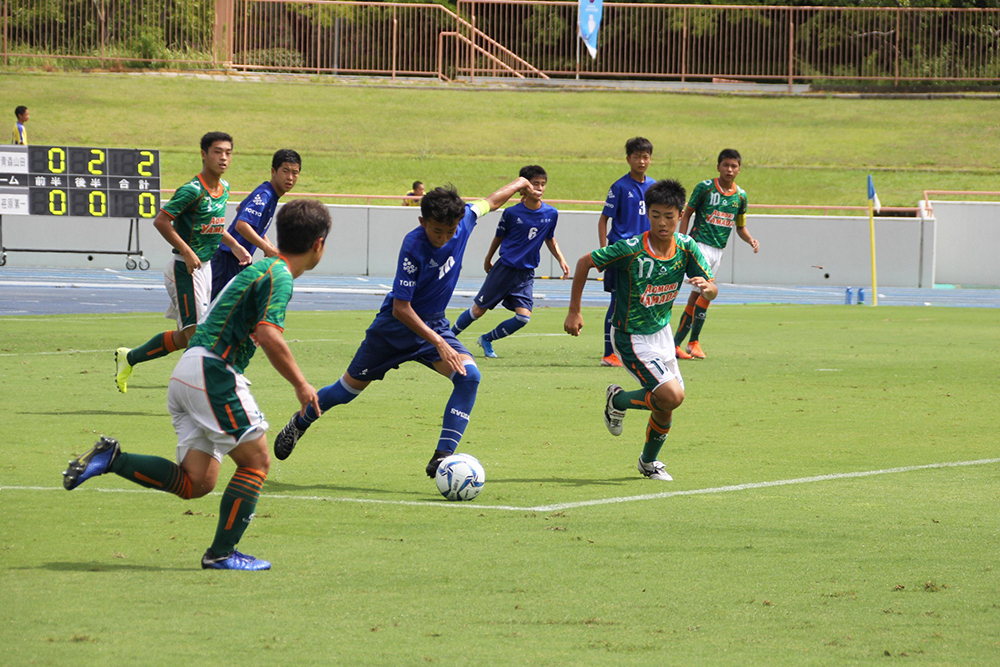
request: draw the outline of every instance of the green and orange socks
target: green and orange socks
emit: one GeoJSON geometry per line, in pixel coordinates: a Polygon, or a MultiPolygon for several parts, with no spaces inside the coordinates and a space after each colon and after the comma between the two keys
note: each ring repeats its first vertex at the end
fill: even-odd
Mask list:
{"type": "Polygon", "coordinates": [[[672,422],[663,425],[657,422],[651,414],[648,423],[646,433],[646,440],[641,457],[641,460],[646,463],[651,463],[656,460],[670,430],[672,422]]]}
{"type": "Polygon", "coordinates": [[[225,556],[233,552],[253,517],[256,505],[266,474],[262,471],[245,467],[238,467],[223,494],[220,504],[219,521],[214,541],[209,549],[214,556],[225,556]]]}
{"type": "Polygon", "coordinates": [[[183,499],[191,499],[192,487],[191,481],[187,474],[174,462],[161,457],[120,452],[111,466],[111,472],[140,485],[144,487],[168,492],[183,499]]]}
{"type": "Polygon", "coordinates": [[[129,365],[133,365],[168,355],[178,349],[174,335],[180,332],[174,331],[166,331],[166,332],[158,334],[142,345],[132,349],[128,352],[127,361],[129,365]]]}

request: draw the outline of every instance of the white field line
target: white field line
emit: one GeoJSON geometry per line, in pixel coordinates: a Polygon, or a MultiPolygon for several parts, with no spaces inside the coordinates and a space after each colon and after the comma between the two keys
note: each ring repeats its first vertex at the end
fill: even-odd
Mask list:
{"type": "MultiPolygon", "coordinates": [[[[267,494],[266,500],[276,499],[327,502],[462,508],[477,510],[490,510],[528,512],[551,512],[593,506],[663,499],[675,497],[722,493],[846,479],[852,479],[933,469],[986,465],[1000,463],[1000,458],[992,458],[966,461],[946,462],[864,471],[837,473],[799,478],[676,491],[544,505],[530,506],[486,505],[474,502],[416,501],[293,495],[267,494]]],[[[63,487],[28,486],[0,486],[0,492],[11,491],[61,491],[63,487]]],[[[106,489],[89,487],[81,491],[104,493],[156,493],[145,489],[106,489]]],[[[220,492],[214,492],[210,495],[219,496],[220,492]]]]}

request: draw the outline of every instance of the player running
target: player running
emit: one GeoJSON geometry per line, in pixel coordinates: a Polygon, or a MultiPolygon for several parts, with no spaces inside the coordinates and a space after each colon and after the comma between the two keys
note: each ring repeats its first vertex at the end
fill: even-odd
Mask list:
{"type": "MultiPolygon", "coordinates": [[[[737,229],[737,235],[751,246],[755,254],[759,251],[759,243],[746,229],[745,216],[748,204],[746,192],[734,182],[740,171],[741,159],[739,152],[733,149],[725,149],[719,153],[717,166],[720,177],[703,181],[696,185],[682,216],[679,227],[680,233],[687,233],[690,217],[695,213],[695,221],[690,234],[708,261],[713,274],[719,270],[723,253],[733,227],[737,229]]],[[[675,355],[681,359],[704,359],[706,355],[702,349],[699,341],[710,300],[703,297],[697,285],[692,284],[692,289],[675,337],[675,355]],[[689,331],[691,335],[686,351],[680,347],[689,331]]]]}
{"type": "Polygon", "coordinates": [[[221,498],[216,535],[200,562],[204,569],[269,570],[270,563],[235,550],[255,511],[258,498],[271,464],[266,439],[268,426],[242,374],[259,344],[276,370],[293,386],[299,405],[318,409],[317,392],[305,379],[283,337],[285,312],[293,291],[293,279],[316,266],[323,256],[331,223],[326,207],[314,200],[297,200],[285,206],[277,216],[279,255],[259,261],[235,277],[213,303],[172,373],[166,398],[177,437],[177,463],[164,458],[123,452],[116,440],[104,437],[85,454],[71,461],[64,474],[64,487],[70,491],[90,478],[111,472],[146,488],[165,491],[186,500],[207,495],[216,485],[223,457],[228,455],[237,467],[221,498]]]}
{"type": "Polygon", "coordinates": [[[233,148],[232,136],[222,132],[209,132],[201,138],[201,154],[203,165],[201,173],[179,188],[155,218],[153,225],[173,248],[174,259],[164,271],[165,284],[171,302],[164,316],[177,321],[177,330],[160,333],[136,348],[119,347],[116,351],[116,385],[121,393],[127,392],[127,384],[135,365],[165,356],[177,350],[186,348],[211,300],[212,280],[211,259],[220,241],[229,246],[242,264],[250,263],[250,255],[225,229],[225,216],[230,184],[221,178],[230,164],[233,148]]]}
{"type": "Polygon", "coordinates": [[[612,342],[626,369],[642,385],[641,389],[628,392],[615,384],[607,386],[604,422],[613,436],[621,435],[626,409],[650,410],[644,447],[637,466],[640,474],[651,479],[669,482],[672,478],[657,458],[672,425],[673,412],[684,401],[684,385],[675,356],[669,323],[673,304],[686,274],[708,300],[714,299],[717,293],[711,270],[697,245],[690,237],[676,232],[685,199],[685,190],[677,181],[666,180],[655,183],[644,193],[651,229],[643,235],[624,239],[580,257],[574,274],[569,311],[564,324],[567,333],[577,337],[582,329],[581,299],[590,268],[615,273],[617,296],[612,332],[612,342]]]}
{"type": "MultiPolygon", "coordinates": [[[[318,392],[321,412],[352,401],[374,381],[383,379],[389,371],[408,361],[417,361],[451,380],[454,387],[445,408],[439,440],[425,471],[433,479],[441,460],[454,452],[466,429],[475,401],[481,375],[472,355],[455,336],[444,313],[456,286],[469,237],[479,218],[503,205],[515,192],[532,187],[528,180],[520,177],[484,199],[466,205],[453,188],[439,187],[424,195],[420,204],[420,226],[405,236],[399,254],[393,286],[344,375],[318,392]]],[[[296,413],[274,439],[274,454],[280,460],[286,459],[311,425],[319,418],[320,412],[310,406],[302,414],[296,413]]]]}
{"type": "Polygon", "coordinates": [[[502,322],[491,331],[480,336],[477,341],[487,358],[497,358],[492,342],[511,335],[528,324],[532,315],[534,272],[540,262],[540,247],[544,243],[559,263],[564,278],[568,277],[570,270],[554,236],[559,211],[541,200],[547,184],[547,174],[541,166],[529,165],[520,169],[519,176],[528,180],[533,187],[523,190],[521,202],[504,210],[494,238],[487,253],[484,265],[487,277],[471,307],[457,318],[451,330],[458,335],[487,312],[502,303],[505,308],[514,312],[515,316],[502,322]],[[491,261],[499,247],[499,261],[495,264],[491,261]]]}

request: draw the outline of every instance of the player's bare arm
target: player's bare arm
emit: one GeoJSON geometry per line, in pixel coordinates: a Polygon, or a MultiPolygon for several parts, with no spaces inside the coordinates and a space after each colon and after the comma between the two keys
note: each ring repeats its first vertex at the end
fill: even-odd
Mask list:
{"type": "Polygon", "coordinates": [[[598,233],[599,247],[605,247],[607,244],[607,235],[608,225],[610,218],[603,214],[599,217],[598,224],[598,233]]]}
{"type": "Polygon", "coordinates": [[[522,177],[518,177],[517,179],[499,189],[487,197],[485,201],[489,204],[491,212],[496,210],[502,206],[516,193],[525,188],[531,189],[533,187],[529,181],[522,177]]]}
{"type": "Polygon", "coordinates": [[[690,206],[686,206],[682,214],[677,231],[682,234],[687,234],[691,217],[696,210],[690,206]]]}
{"type": "Polygon", "coordinates": [[[589,252],[578,260],[573,278],[569,308],[564,324],[564,330],[572,336],[579,336],[583,326],[583,320],[581,310],[582,296],[590,270],[595,267],[589,252]]]}
{"type": "Polygon", "coordinates": [[[173,227],[173,220],[168,214],[161,210],[157,215],[153,222],[154,227],[173,248],[175,248],[184,260],[189,273],[192,273],[201,267],[201,261],[190,247],[180,236],[173,227]]]}
{"type": "Polygon", "coordinates": [[[235,231],[262,251],[265,257],[272,257],[278,255],[278,249],[265,238],[261,236],[244,220],[238,220],[236,224],[235,231]]]}
{"type": "Polygon", "coordinates": [[[255,330],[255,337],[259,346],[263,348],[271,364],[293,387],[301,407],[300,414],[304,414],[307,406],[311,404],[316,411],[317,416],[321,414],[317,392],[305,379],[283,337],[281,330],[274,326],[264,323],[259,323],[255,330]]]}
{"type": "Polygon", "coordinates": [[[490,272],[493,266],[492,259],[501,243],[501,237],[494,236],[484,262],[484,269],[486,273],[490,272]]]}
{"type": "Polygon", "coordinates": [[[232,250],[234,255],[238,260],[241,265],[248,265],[251,261],[251,256],[235,239],[228,231],[224,231],[222,235],[222,242],[226,244],[232,250]]]}
{"type": "Polygon", "coordinates": [[[736,229],[738,236],[752,247],[754,254],[758,253],[759,249],[759,243],[749,232],[745,226],[738,226],[736,229]]]}
{"type": "Polygon", "coordinates": [[[561,279],[569,278],[570,274],[570,268],[561,251],[555,238],[553,237],[545,241],[546,245],[551,253],[557,260],[563,273],[561,279]]]}
{"type": "Polygon", "coordinates": [[[718,288],[714,281],[707,280],[700,276],[697,276],[690,278],[689,283],[701,289],[701,295],[705,300],[710,301],[714,300],[718,294],[718,288]]]}
{"type": "Polygon", "coordinates": [[[412,331],[435,347],[443,362],[453,371],[466,375],[466,371],[461,355],[455,350],[438,334],[427,326],[414,310],[410,302],[394,299],[392,312],[394,317],[405,325],[412,331]]]}

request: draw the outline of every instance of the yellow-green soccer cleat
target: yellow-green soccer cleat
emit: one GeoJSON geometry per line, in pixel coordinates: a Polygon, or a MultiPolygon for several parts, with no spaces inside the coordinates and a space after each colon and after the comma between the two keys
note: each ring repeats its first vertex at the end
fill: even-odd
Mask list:
{"type": "Polygon", "coordinates": [[[127,360],[127,356],[131,348],[121,347],[116,350],[115,356],[116,366],[116,376],[115,380],[119,391],[122,393],[127,393],[127,382],[133,371],[133,366],[127,360]]]}

